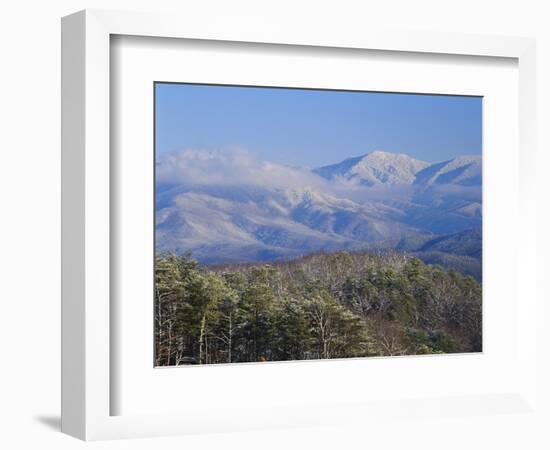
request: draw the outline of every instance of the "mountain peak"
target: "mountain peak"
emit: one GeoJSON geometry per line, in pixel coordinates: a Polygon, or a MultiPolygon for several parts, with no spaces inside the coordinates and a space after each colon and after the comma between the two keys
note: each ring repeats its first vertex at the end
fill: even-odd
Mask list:
{"type": "Polygon", "coordinates": [[[415,179],[416,173],[430,165],[429,163],[415,159],[405,154],[393,153],[381,150],[376,150],[361,156],[347,159],[337,164],[322,167],[313,171],[323,177],[329,179],[333,179],[339,177],[356,182],[364,185],[371,186],[378,184],[412,184],[415,179]]]}
{"type": "Polygon", "coordinates": [[[408,155],[402,153],[398,153],[390,152],[382,150],[375,150],[373,151],[368,153],[362,156],[364,157],[361,158],[370,157],[381,157],[386,158],[399,157],[412,158],[408,155]]]}

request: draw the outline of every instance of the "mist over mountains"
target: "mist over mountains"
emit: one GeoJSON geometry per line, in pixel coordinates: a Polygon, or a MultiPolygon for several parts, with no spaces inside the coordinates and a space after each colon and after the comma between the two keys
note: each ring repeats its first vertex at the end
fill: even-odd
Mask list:
{"type": "Polygon", "coordinates": [[[314,252],[348,251],[393,249],[415,254],[426,262],[453,268],[481,278],[482,169],[481,155],[466,155],[436,163],[421,161],[404,154],[376,151],[343,160],[331,165],[311,169],[258,160],[246,151],[211,151],[185,150],[181,152],[160,156],[156,166],[156,243],[158,251],[192,252],[193,257],[205,264],[256,262],[293,258],[314,252]]]}

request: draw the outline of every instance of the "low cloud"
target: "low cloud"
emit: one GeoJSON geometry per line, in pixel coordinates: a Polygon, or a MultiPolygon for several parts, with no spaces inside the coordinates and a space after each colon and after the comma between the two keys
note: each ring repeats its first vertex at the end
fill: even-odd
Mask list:
{"type": "Polygon", "coordinates": [[[186,187],[205,186],[227,187],[248,185],[270,189],[277,188],[305,188],[325,190],[329,187],[327,181],[305,168],[284,166],[286,165],[256,159],[251,153],[244,150],[203,150],[188,149],[175,153],[167,154],[160,157],[157,163],[157,183],[186,187]]]}
{"type": "Polygon", "coordinates": [[[255,156],[246,150],[238,149],[208,150],[186,149],[175,153],[162,155],[157,162],[156,169],[157,183],[161,190],[175,186],[184,190],[196,190],[217,191],[234,187],[260,190],[287,189],[308,189],[338,198],[343,198],[359,203],[373,202],[378,203],[420,201],[429,201],[446,198],[460,198],[479,202],[481,190],[478,186],[434,185],[423,192],[413,185],[381,185],[366,186],[356,179],[347,179],[340,177],[328,180],[314,173],[309,168],[293,167],[278,163],[258,160],[255,156]]]}

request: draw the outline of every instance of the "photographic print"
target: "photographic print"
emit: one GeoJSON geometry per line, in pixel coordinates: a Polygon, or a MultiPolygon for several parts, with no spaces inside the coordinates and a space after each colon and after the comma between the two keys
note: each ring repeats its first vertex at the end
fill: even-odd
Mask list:
{"type": "Polygon", "coordinates": [[[155,366],[172,366],[482,352],[482,97],[287,88],[211,85],[156,82],[155,89],[155,277],[154,310],[155,366]]]}

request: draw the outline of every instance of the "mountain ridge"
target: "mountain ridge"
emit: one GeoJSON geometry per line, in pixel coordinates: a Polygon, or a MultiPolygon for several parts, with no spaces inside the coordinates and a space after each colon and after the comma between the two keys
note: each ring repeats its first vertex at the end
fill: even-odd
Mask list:
{"type": "MultiPolygon", "coordinates": [[[[159,251],[191,252],[202,263],[253,262],[292,258],[317,251],[360,250],[367,248],[384,248],[391,242],[399,250],[397,242],[407,236],[410,242],[427,242],[480,227],[482,219],[481,190],[481,157],[467,155],[432,164],[403,154],[375,151],[356,157],[345,159],[339,163],[309,170],[237,158],[237,163],[246,162],[247,167],[231,166],[234,162],[230,157],[217,162],[215,155],[208,158],[182,158],[177,167],[182,172],[174,174],[172,165],[177,157],[157,163],[160,172],[171,170],[169,183],[161,177],[157,178],[156,246],[159,251]],[[198,167],[193,165],[196,159],[202,164],[198,167]],[[193,174],[193,181],[189,182],[189,174],[193,174]]],[[[410,251],[435,255],[454,253],[458,257],[481,259],[481,240],[457,241],[425,248],[410,246],[410,251]],[[461,252],[460,245],[468,246],[468,253],[461,252]]]]}
{"type": "Polygon", "coordinates": [[[338,163],[314,169],[313,172],[316,173],[326,179],[332,179],[339,176],[349,180],[353,179],[366,186],[372,186],[378,184],[411,184],[414,180],[417,173],[430,165],[430,163],[416,159],[406,154],[386,152],[381,150],[376,150],[355,158],[348,158],[338,163]]]}

